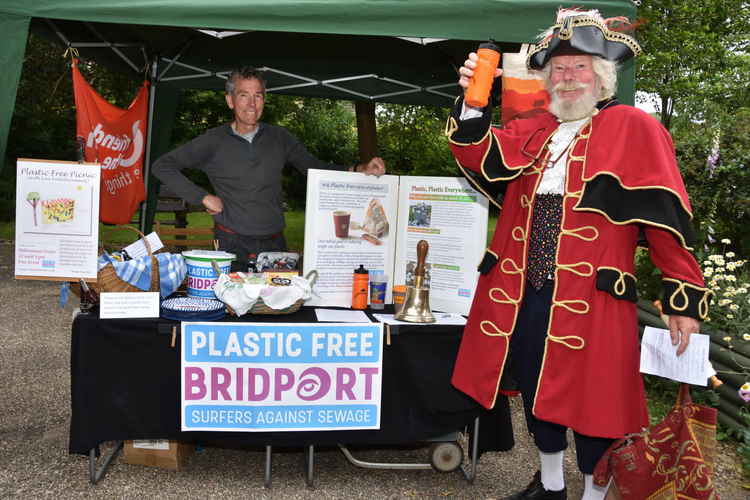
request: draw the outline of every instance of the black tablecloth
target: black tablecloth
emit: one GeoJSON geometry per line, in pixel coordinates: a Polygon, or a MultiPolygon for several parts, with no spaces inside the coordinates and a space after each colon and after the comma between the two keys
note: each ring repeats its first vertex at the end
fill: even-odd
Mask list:
{"type": "MultiPolygon", "coordinates": [[[[391,346],[384,342],[381,423],[380,430],[297,432],[180,432],[180,390],[179,323],[161,319],[119,319],[101,320],[96,313],[78,315],[73,324],[71,350],[71,416],[69,452],[85,454],[103,441],[133,439],[165,439],[246,445],[292,446],[350,444],[379,445],[411,444],[462,429],[480,415],[480,451],[507,450],[514,446],[507,398],[499,397],[495,410],[487,411],[450,385],[450,377],[462,329],[455,326],[423,325],[391,327],[391,346]],[[175,347],[171,347],[173,325],[178,327],[175,347]]],[[[316,322],[314,309],[303,307],[297,313],[285,315],[247,315],[235,321],[276,322],[316,322]]]]}

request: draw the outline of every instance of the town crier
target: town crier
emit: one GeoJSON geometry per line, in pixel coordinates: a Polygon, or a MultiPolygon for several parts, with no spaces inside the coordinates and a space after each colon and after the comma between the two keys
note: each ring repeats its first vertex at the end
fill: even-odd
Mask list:
{"type": "MultiPolygon", "coordinates": [[[[631,36],[613,28],[613,22],[627,25],[626,19],[606,20],[596,11],[560,9],[554,24],[528,52],[527,68],[541,71],[550,97],[549,111],[509,122],[503,129],[490,127],[493,103],[482,109],[470,108],[459,98],[445,129],[454,155],[464,175],[501,208],[493,239],[479,268],[481,274],[454,369],[452,384],[490,409],[506,381],[514,381],[523,398],[527,427],[539,451],[540,467],[528,487],[508,499],[566,499],[563,464],[567,428],[573,429],[579,469],[584,473],[584,499],[603,498],[607,489],[593,484],[592,475],[596,463],[613,440],[649,425],[643,383],[640,374],[634,255],[638,246],[646,247],[652,262],[662,271],[664,312],[669,315],[670,336],[679,356],[707,314],[710,292],[705,288],[699,266],[690,252],[693,240],[690,203],[679,171],[670,135],[654,117],[616,100],[616,65],[637,55],[641,49],[631,36]]],[[[460,70],[459,85],[467,89],[478,57],[472,52],[460,70]]]]}

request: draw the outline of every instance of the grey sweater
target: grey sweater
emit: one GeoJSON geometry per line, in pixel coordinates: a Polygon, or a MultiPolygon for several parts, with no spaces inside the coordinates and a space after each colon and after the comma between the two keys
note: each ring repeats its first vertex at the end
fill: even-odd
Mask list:
{"type": "Polygon", "coordinates": [[[185,168],[194,168],[206,173],[218,197],[222,199],[224,211],[214,217],[216,222],[241,234],[258,236],[279,233],[284,227],[281,180],[283,167],[289,164],[305,175],[308,169],[344,170],[348,167],[325,163],[313,157],[293,135],[282,127],[261,123],[252,143],[234,133],[229,123],[212,129],[159,158],[153,165],[153,174],[179,196],[189,203],[200,205],[203,198],[208,192],[191,181],[180,171],[185,168]]]}

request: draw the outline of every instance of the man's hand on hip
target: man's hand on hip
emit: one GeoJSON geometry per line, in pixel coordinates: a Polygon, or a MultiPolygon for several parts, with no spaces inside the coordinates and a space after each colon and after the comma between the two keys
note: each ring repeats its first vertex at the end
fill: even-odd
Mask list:
{"type": "Polygon", "coordinates": [[[695,319],[691,317],[675,315],[669,315],[669,329],[672,342],[673,345],[677,345],[677,356],[681,355],[685,350],[689,343],[689,338],[692,333],[698,333],[700,328],[699,322],[695,319]]]}
{"type": "Polygon", "coordinates": [[[202,198],[202,203],[205,208],[207,213],[211,215],[217,215],[223,211],[223,203],[221,199],[215,195],[207,194],[202,198]]]}

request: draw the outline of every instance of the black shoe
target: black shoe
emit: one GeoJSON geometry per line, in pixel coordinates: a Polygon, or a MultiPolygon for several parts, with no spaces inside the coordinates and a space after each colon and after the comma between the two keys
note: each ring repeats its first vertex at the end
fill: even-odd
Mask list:
{"type": "Polygon", "coordinates": [[[534,476],[533,480],[529,484],[525,490],[504,498],[503,500],[567,500],[566,487],[558,491],[551,491],[545,490],[541,481],[541,476],[539,471],[537,471],[534,476]]]}

